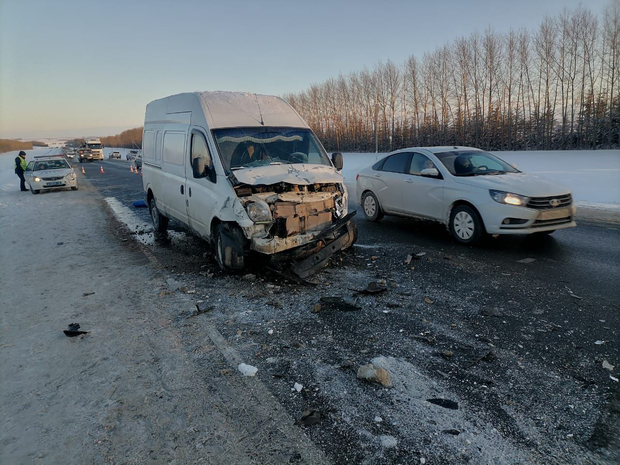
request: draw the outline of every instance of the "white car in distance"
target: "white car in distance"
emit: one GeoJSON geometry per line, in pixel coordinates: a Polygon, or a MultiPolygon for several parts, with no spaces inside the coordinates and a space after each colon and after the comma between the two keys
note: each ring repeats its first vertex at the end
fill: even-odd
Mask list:
{"type": "Polygon", "coordinates": [[[474,243],[485,234],[549,234],[557,230],[576,226],[574,219],[576,209],[573,204],[571,191],[543,178],[521,172],[514,166],[492,154],[478,149],[466,147],[428,147],[403,149],[392,153],[359,172],[357,176],[357,197],[367,220],[378,221],[386,214],[430,219],[446,224],[456,241],[467,244],[474,243]]]}
{"type": "Polygon", "coordinates": [[[46,156],[35,156],[35,160],[28,162],[25,173],[25,179],[29,186],[31,193],[38,194],[43,190],[49,190],[69,188],[76,191],[78,188],[77,177],[74,171],[64,158],[64,155],[50,155],[46,156]]]}

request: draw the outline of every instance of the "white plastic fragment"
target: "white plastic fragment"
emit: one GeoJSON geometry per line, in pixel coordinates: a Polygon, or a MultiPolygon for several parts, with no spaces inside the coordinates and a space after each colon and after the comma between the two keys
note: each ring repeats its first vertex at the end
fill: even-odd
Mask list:
{"type": "Polygon", "coordinates": [[[380,436],[381,444],[384,448],[393,448],[397,446],[397,440],[395,437],[386,435],[384,436],[380,436]]]}
{"type": "Polygon", "coordinates": [[[619,379],[611,375],[610,374],[610,379],[616,382],[619,382],[619,379]]]}
{"type": "Polygon", "coordinates": [[[614,370],[614,366],[610,364],[607,360],[604,360],[602,364],[602,368],[607,369],[607,370],[612,371],[614,370]]]}
{"type": "Polygon", "coordinates": [[[294,386],[294,390],[298,391],[296,392],[301,392],[303,388],[303,385],[299,384],[300,383],[295,383],[294,386]]]}
{"type": "Polygon", "coordinates": [[[244,363],[242,363],[238,365],[238,366],[239,371],[245,376],[247,376],[254,377],[258,370],[258,368],[244,363]]]}
{"type": "Polygon", "coordinates": [[[593,343],[596,345],[601,345],[605,344],[605,341],[599,340],[598,340],[593,343]]]}
{"type": "Polygon", "coordinates": [[[383,421],[382,417],[378,416],[375,416],[374,419],[374,421],[378,423],[383,421]]]}
{"type": "Polygon", "coordinates": [[[275,330],[271,329],[269,331],[268,329],[268,334],[271,335],[273,335],[274,331],[275,330]]]}

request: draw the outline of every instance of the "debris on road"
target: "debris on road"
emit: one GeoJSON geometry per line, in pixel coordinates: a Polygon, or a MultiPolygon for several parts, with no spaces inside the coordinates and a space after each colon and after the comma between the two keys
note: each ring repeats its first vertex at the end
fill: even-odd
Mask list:
{"type": "Polygon", "coordinates": [[[453,357],[453,353],[451,350],[447,350],[440,353],[441,357],[447,360],[453,357]]]}
{"type": "Polygon", "coordinates": [[[614,369],[614,365],[612,365],[606,360],[605,359],[602,363],[602,368],[606,369],[610,371],[613,371],[614,369]]]}
{"type": "Polygon", "coordinates": [[[85,292],[87,293],[83,293],[82,296],[84,297],[88,296],[93,295],[96,293],[94,292],[85,292]]]}
{"type": "Polygon", "coordinates": [[[294,423],[300,425],[310,426],[319,423],[322,418],[322,415],[320,411],[315,409],[308,409],[303,412],[301,418],[294,423]]]}
{"type": "Polygon", "coordinates": [[[294,387],[292,389],[298,392],[301,392],[303,388],[303,385],[296,382],[294,385],[294,387]]]}
{"type": "Polygon", "coordinates": [[[424,301],[426,303],[430,305],[433,305],[434,303],[434,301],[427,296],[425,296],[424,301]]]}
{"type": "Polygon", "coordinates": [[[419,335],[414,335],[413,338],[427,343],[431,345],[433,345],[436,343],[436,339],[428,333],[423,333],[419,335]]]}
{"type": "Polygon", "coordinates": [[[72,323],[68,325],[69,330],[63,330],[63,333],[68,337],[74,337],[90,333],[90,331],[81,331],[79,330],[80,326],[79,323],[72,323]]]}
{"type": "Polygon", "coordinates": [[[198,303],[196,303],[195,306],[196,307],[196,311],[194,311],[186,318],[190,318],[198,316],[209,312],[213,310],[216,307],[212,306],[206,307],[201,309],[198,303]]]}
{"type": "Polygon", "coordinates": [[[385,283],[372,281],[374,282],[369,282],[365,289],[359,290],[351,289],[360,294],[364,294],[369,295],[381,293],[387,290],[385,283]]]}
{"type": "Polygon", "coordinates": [[[498,309],[494,307],[493,308],[489,308],[483,307],[481,311],[481,315],[483,316],[502,317],[505,315],[498,309]]]}
{"type": "Polygon", "coordinates": [[[610,374],[610,378],[612,381],[619,382],[619,379],[611,375],[610,374]]]}
{"type": "Polygon", "coordinates": [[[389,372],[383,368],[377,368],[372,364],[367,364],[359,367],[357,373],[357,378],[369,381],[378,383],[385,387],[389,388],[394,387],[389,372]]]}
{"type": "Polygon", "coordinates": [[[516,261],[519,263],[528,264],[533,262],[537,260],[534,258],[526,258],[524,259],[516,261]]]}
{"type": "Polygon", "coordinates": [[[342,311],[348,312],[349,311],[356,311],[361,310],[361,307],[346,301],[341,297],[321,297],[320,300],[323,303],[334,307],[342,311]]]}
{"type": "Polygon", "coordinates": [[[140,200],[133,202],[133,204],[132,204],[134,208],[146,208],[147,206],[146,202],[143,200],[140,200]]]}
{"type": "Polygon", "coordinates": [[[392,436],[385,435],[380,437],[382,447],[387,448],[395,448],[397,445],[397,440],[396,438],[392,436]]]}
{"type": "Polygon", "coordinates": [[[244,363],[242,363],[238,365],[238,370],[245,376],[251,377],[255,376],[258,370],[258,368],[251,365],[248,365],[244,363]]]}
{"type": "Polygon", "coordinates": [[[448,399],[438,398],[433,398],[431,399],[427,399],[427,402],[440,406],[444,408],[455,410],[458,410],[458,403],[454,401],[448,399]]]}
{"type": "Polygon", "coordinates": [[[596,345],[603,345],[607,342],[606,341],[598,340],[593,343],[596,345]]]}
{"type": "Polygon", "coordinates": [[[443,430],[442,433],[447,434],[458,436],[460,433],[460,431],[456,429],[445,429],[447,430],[443,430]]]}

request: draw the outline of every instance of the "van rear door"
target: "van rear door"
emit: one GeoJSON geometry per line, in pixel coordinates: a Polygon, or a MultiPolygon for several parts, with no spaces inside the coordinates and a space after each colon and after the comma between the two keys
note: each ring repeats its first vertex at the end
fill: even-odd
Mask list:
{"type": "Polygon", "coordinates": [[[187,214],[190,227],[205,239],[211,236],[210,226],[218,203],[217,186],[217,178],[215,174],[212,154],[204,133],[198,129],[192,129],[190,136],[190,147],[186,165],[187,207],[187,214]],[[200,174],[194,168],[197,159],[202,159],[206,171],[200,174]]]}

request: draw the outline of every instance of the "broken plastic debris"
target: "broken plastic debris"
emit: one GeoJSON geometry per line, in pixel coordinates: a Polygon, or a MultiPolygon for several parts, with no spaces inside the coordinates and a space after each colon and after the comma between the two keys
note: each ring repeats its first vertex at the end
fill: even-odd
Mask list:
{"type": "Polygon", "coordinates": [[[361,290],[355,291],[361,294],[375,294],[383,292],[387,290],[387,287],[383,284],[379,282],[370,282],[366,287],[366,288],[361,290]]]}
{"type": "Polygon", "coordinates": [[[605,344],[606,341],[598,340],[593,343],[596,345],[601,345],[605,344]]]}
{"type": "Polygon", "coordinates": [[[313,425],[317,423],[321,420],[322,416],[320,411],[315,409],[310,409],[303,412],[301,419],[296,421],[295,423],[304,425],[308,426],[313,425]]]}
{"type": "Polygon", "coordinates": [[[614,366],[610,364],[607,360],[604,360],[602,363],[602,368],[606,369],[610,371],[612,371],[614,370],[614,366]]]}
{"type": "Polygon", "coordinates": [[[526,259],[518,260],[518,263],[528,264],[533,262],[537,260],[534,258],[524,258],[526,259]]]}
{"type": "Polygon", "coordinates": [[[434,301],[427,296],[424,298],[424,302],[430,305],[433,305],[434,303],[434,301]]]}
{"type": "Polygon", "coordinates": [[[68,337],[74,337],[85,334],[89,334],[91,332],[89,331],[81,331],[79,330],[80,326],[79,323],[72,323],[68,325],[69,330],[63,330],[63,333],[68,337]]]}
{"type": "Polygon", "coordinates": [[[374,419],[374,421],[378,423],[383,421],[383,419],[379,416],[375,416],[374,419]]]}
{"type": "Polygon", "coordinates": [[[619,382],[619,379],[611,375],[610,374],[610,379],[616,382],[619,382]]]}
{"type": "Polygon", "coordinates": [[[96,293],[94,292],[85,292],[87,293],[83,293],[82,296],[84,297],[88,296],[93,295],[96,293]]]}
{"type": "Polygon", "coordinates": [[[301,392],[303,388],[303,385],[299,384],[300,383],[295,383],[293,389],[297,391],[297,392],[301,392]]]}
{"type": "Polygon", "coordinates": [[[361,310],[361,307],[355,305],[347,302],[341,297],[320,297],[320,301],[326,304],[332,305],[342,311],[354,311],[361,310]]]}
{"type": "Polygon", "coordinates": [[[275,330],[271,329],[269,331],[268,329],[268,334],[271,335],[273,335],[274,331],[275,330]]]}
{"type": "Polygon", "coordinates": [[[395,437],[386,435],[384,436],[380,436],[381,443],[382,447],[387,448],[395,448],[397,445],[397,440],[395,437]]]}
{"type": "Polygon", "coordinates": [[[242,363],[238,365],[238,366],[239,371],[245,376],[247,376],[254,377],[258,370],[258,368],[244,363],[242,363]]]}
{"type": "Polygon", "coordinates": [[[427,399],[427,402],[449,409],[458,410],[458,403],[454,401],[447,399],[437,398],[433,398],[431,399],[427,399]]]}

